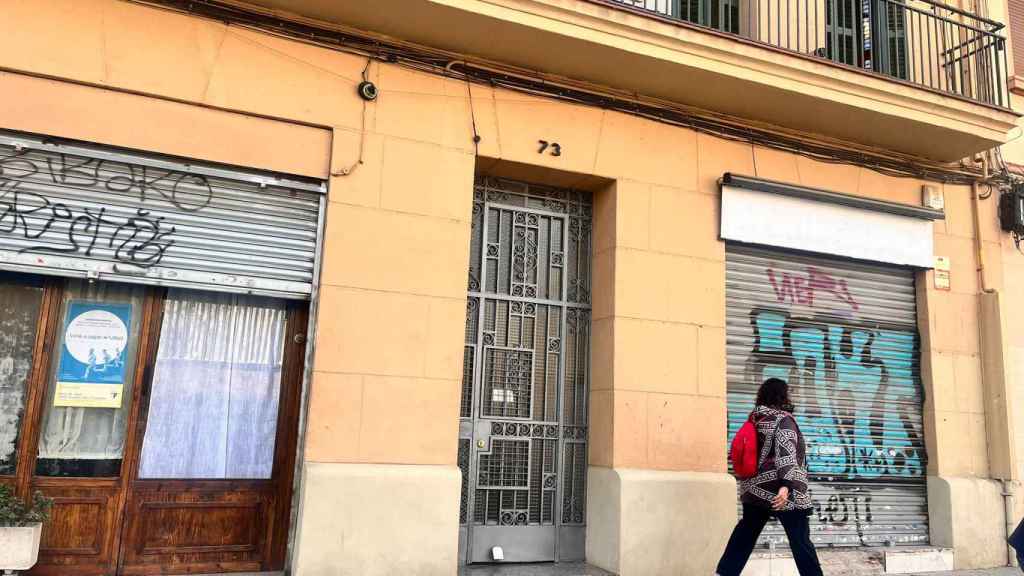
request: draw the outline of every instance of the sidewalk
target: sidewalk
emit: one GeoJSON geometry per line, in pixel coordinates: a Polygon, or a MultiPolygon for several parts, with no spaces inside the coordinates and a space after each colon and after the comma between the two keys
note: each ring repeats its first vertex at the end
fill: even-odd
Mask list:
{"type": "Polygon", "coordinates": [[[989,570],[958,570],[954,572],[931,572],[926,576],[1021,576],[1024,572],[1021,572],[1020,568],[993,568],[989,570]]]}
{"type": "MultiPolygon", "coordinates": [[[[459,576],[614,576],[609,573],[600,569],[582,564],[566,564],[530,564],[508,565],[479,565],[460,569],[459,576]]],[[[1019,576],[1024,575],[1018,568],[999,568],[986,570],[973,571],[935,572],[914,576],[1019,576]]],[[[679,575],[683,576],[704,576],[702,575],[679,575]]],[[[829,576],[826,570],[825,576],[829,576]]]]}
{"type": "Polygon", "coordinates": [[[598,568],[580,563],[539,563],[535,564],[477,565],[460,567],[459,576],[614,576],[614,575],[598,568]]]}

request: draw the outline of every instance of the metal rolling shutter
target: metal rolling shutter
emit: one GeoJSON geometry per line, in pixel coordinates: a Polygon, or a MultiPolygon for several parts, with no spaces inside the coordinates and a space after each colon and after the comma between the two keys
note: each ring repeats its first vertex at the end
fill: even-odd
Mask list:
{"type": "Polygon", "coordinates": [[[322,182],[198,163],[188,163],[144,154],[115,151],[99,146],[65,143],[0,131],[0,269],[158,285],[188,287],[305,299],[311,296],[318,250],[318,237],[326,187],[322,182]]]}
{"type": "MultiPolygon", "coordinates": [[[[812,519],[812,538],[816,543],[837,546],[918,545],[928,543],[924,440],[914,277],[910,269],[807,256],[729,245],[727,249],[727,336],[729,436],[730,440],[751,410],[759,383],[773,375],[788,380],[797,406],[796,417],[806,437],[815,510],[812,519]]],[[[786,541],[781,526],[773,521],[766,530],[761,543],[786,541]]]]}

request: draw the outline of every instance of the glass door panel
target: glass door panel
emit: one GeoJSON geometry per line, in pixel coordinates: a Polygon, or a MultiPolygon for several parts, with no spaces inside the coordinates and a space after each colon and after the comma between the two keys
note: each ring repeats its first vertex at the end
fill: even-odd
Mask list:
{"type": "Polygon", "coordinates": [[[39,438],[36,477],[120,477],[125,447],[125,437],[131,406],[130,399],[142,320],[145,288],[127,285],[71,280],[63,296],[61,320],[55,340],[39,438]]]}
{"type": "Polygon", "coordinates": [[[269,479],[273,472],[287,315],[284,302],[267,298],[171,289],[166,297],[139,472],[139,479],[269,479]]]}
{"type": "Polygon", "coordinates": [[[294,303],[269,298],[173,289],[165,295],[158,318],[159,338],[150,339],[156,346],[151,377],[142,392],[137,437],[141,437],[140,454],[130,478],[120,559],[121,574],[153,574],[165,569],[174,573],[256,572],[283,569],[287,541],[305,338],[306,311],[294,303]]]}
{"type": "Polygon", "coordinates": [[[16,472],[18,456],[18,447],[26,404],[29,378],[33,367],[33,359],[44,292],[41,280],[29,276],[0,273],[0,476],[13,476],[16,472]]]}

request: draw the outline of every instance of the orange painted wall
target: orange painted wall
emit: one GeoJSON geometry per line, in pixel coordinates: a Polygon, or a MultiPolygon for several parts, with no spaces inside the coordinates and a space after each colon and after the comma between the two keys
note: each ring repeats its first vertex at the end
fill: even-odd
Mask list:
{"type": "MultiPolygon", "coordinates": [[[[0,83],[11,97],[0,102],[0,126],[319,177],[354,166],[351,174],[331,176],[318,329],[305,458],[313,462],[455,464],[472,184],[475,171],[503,172],[596,191],[592,461],[593,465],[724,472],[724,246],[717,238],[717,179],[727,171],[918,205],[922,181],[884,176],[865,168],[823,162],[621,114],[463,82],[374,61],[366,73],[382,89],[378,101],[364,105],[353,90],[368,62],[364,58],[117,0],[11,1],[0,29],[0,83]],[[538,138],[561,143],[560,157],[537,154],[538,138]]],[[[977,291],[968,188],[945,185],[947,220],[936,224],[936,251],[953,259],[953,292],[926,291],[928,347],[925,362],[931,419],[929,442],[935,472],[985,476],[984,415],[978,404],[977,291]]],[[[983,214],[993,267],[1003,267],[990,201],[983,214]]]]}

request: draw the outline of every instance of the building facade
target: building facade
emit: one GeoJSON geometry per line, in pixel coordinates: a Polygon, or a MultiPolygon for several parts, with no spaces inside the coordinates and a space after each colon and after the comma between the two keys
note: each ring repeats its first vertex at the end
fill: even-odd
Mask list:
{"type": "MultiPolygon", "coordinates": [[[[893,572],[915,552],[935,569],[1006,566],[1005,529],[1024,513],[1024,494],[1014,498],[1024,459],[1024,255],[1000,215],[1000,199],[1013,189],[1019,116],[1007,6],[916,2],[517,0],[235,1],[8,0],[0,10],[0,292],[0,482],[57,499],[34,574],[290,573],[298,575],[449,574],[470,563],[585,561],[623,576],[710,573],[737,516],[736,487],[726,456],[727,443],[750,409],[757,384],[770,375],[790,381],[810,448],[814,542],[838,554],[880,554],[893,572]]],[[[784,543],[782,531],[769,525],[761,544],[784,543]]]]}

